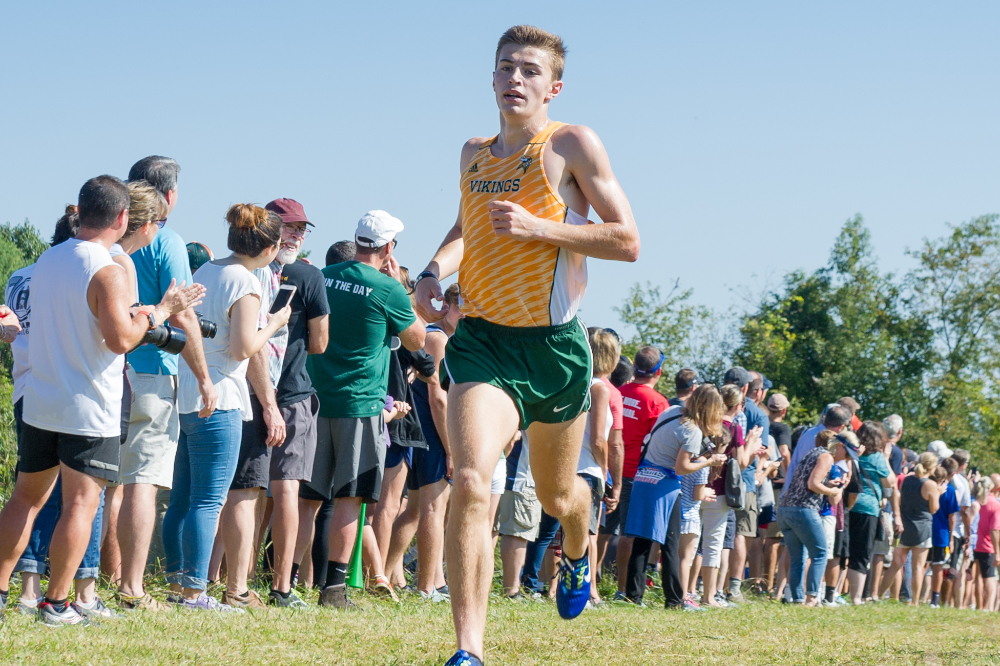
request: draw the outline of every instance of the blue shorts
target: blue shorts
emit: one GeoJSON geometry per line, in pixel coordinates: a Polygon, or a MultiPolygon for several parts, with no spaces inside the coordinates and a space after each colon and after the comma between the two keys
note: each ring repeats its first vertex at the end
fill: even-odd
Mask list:
{"type": "Polygon", "coordinates": [[[385,470],[392,469],[404,461],[410,468],[412,465],[412,457],[414,449],[411,447],[404,447],[394,443],[386,450],[385,465],[385,470]]]}
{"type": "Polygon", "coordinates": [[[407,488],[411,490],[418,490],[422,487],[435,483],[446,478],[447,473],[446,456],[443,445],[437,437],[427,437],[428,449],[414,449],[412,453],[412,460],[407,478],[407,488]]]}

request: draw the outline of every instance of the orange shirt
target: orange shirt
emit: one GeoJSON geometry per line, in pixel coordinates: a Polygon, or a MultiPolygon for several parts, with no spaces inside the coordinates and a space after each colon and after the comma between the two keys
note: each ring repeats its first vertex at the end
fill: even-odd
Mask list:
{"type": "Polygon", "coordinates": [[[546,142],[563,123],[550,122],[522,151],[503,159],[494,157],[490,149],[497,137],[483,144],[475,154],[461,180],[462,195],[461,208],[464,251],[459,270],[463,313],[467,316],[478,317],[496,324],[516,327],[551,326],[568,322],[574,318],[585,290],[587,274],[585,257],[541,241],[524,241],[496,235],[489,218],[488,204],[499,199],[519,204],[534,216],[560,223],[587,224],[587,219],[568,208],[546,177],[542,156],[546,142]]]}

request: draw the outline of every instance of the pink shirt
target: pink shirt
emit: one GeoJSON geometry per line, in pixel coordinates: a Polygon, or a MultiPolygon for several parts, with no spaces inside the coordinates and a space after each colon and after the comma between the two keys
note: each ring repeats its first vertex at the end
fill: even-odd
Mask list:
{"type": "Polygon", "coordinates": [[[991,530],[1000,530],[1000,502],[992,494],[980,509],[979,518],[978,534],[975,552],[994,553],[995,551],[991,536],[991,530]]]}

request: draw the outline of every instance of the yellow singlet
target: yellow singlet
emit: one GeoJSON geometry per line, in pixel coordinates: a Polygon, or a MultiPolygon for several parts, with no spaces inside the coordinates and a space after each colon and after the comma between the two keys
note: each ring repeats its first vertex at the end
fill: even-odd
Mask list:
{"type": "Polygon", "coordinates": [[[586,287],[587,273],[585,256],[539,241],[523,241],[495,235],[490,222],[487,206],[491,201],[502,200],[518,203],[534,216],[557,223],[587,224],[586,218],[569,209],[547,179],[542,158],[544,147],[554,131],[565,123],[551,122],[520,152],[503,159],[492,156],[490,148],[497,136],[483,144],[475,154],[461,179],[462,194],[461,205],[464,252],[459,271],[463,314],[501,325],[516,327],[552,326],[568,322],[575,316],[586,287]]]}

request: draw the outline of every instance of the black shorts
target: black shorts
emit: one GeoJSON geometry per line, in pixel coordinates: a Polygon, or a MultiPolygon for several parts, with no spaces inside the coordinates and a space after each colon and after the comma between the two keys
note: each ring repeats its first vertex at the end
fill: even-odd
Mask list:
{"type": "Polygon", "coordinates": [[[428,449],[414,449],[407,478],[407,488],[411,490],[418,490],[425,486],[433,484],[446,478],[447,474],[447,459],[443,444],[436,437],[427,437],[428,449]]]}
{"type": "Polygon", "coordinates": [[[107,481],[117,481],[118,475],[120,436],[93,437],[43,430],[24,422],[20,429],[17,470],[23,473],[37,473],[57,467],[61,463],[74,470],[93,477],[107,481]]]}
{"type": "Polygon", "coordinates": [[[618,505],[615,510],[606,514],[604,523],[599,529],[600,534],[609,535],[621,535],[624,529],[628,513],[630,498],[634,480],[630,478],[623,478],[621,491],[618,505]]]}
{"type": "Polygon", "coordinates": [[[262,406],[256,395],[251,394],[250,398],[252,409],[253,421],[243,421],[242,432],[242,438],[237,466],[230,490],[238,490],[256,488],[265,489],[269,486],[271,450],[266,444],[267,436],[267,427],[264,421],[262,406]]]}
{"type": "Polygon", "coordinates": [[[847,558],[849,555],[849,549],[850,543],[849,532],[848,528],[840,531],[835,531],[834,550],[832,556],[828,559],[839,558],[847,558]]]}
{"type": "Polygon", "coordinates": [[[869,571],[873,553],[875,538],[879,517],[859,513],[851,512],[848,529],[849,535],[848,542],[849,568],[854,571],[864,573],[869,571]]]}
{"type": "Polygon", "coordinates": [[[994,578],[997,576],[997,572],[994,562],[994,553],[977,552],[973,554],[976,562],[979,566],[980,574],[983,578],[994,578]]]}
{"type": "Polygon", "coordinates": [[[928,563],[932,565],[943,565],[948,563],[947,548],[946,546],[932,546],[929,558],[928,563]]]}

